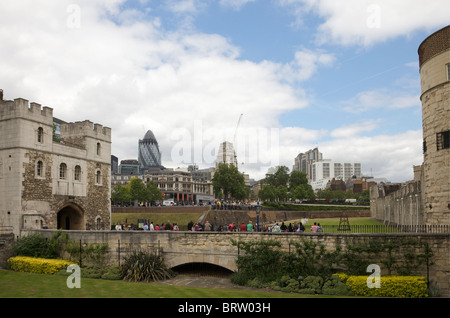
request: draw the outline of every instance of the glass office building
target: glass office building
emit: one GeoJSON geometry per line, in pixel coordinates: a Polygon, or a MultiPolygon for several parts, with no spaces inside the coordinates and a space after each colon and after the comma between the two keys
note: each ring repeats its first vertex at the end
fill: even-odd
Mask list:
{"type": "Polygon", "coordinates": [[[141,171],[142,172],[151,168],[161,168],[161,156],[156,138],[151,130],[147,131],[147,132],[142,140],[139,140],[139,150],[138,159],[141,171]]]}

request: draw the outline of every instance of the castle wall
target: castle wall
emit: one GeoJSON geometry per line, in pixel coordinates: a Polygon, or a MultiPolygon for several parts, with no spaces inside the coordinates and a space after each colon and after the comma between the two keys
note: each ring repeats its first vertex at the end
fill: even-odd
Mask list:
{"type": "Polygon", "coordinates": [[[58,212],[67,207],[71,208],[63,216],[73,216],[78,213],[71,222],[79,229],[110,229],[110,179],[111,129],[88,121],[62,124],[61,134],[59,140],[53,140],[53,109],[19,98],[12,101],[0,100],[0,181],[0,226],[11,226],[17,235],[23,228],[35,229],[44,228],[55,229],[58,225],[58,212]],[[60,164],[66,164],[64,176],[60,175],[60,164]],[[79,173],[75,173],[75,166],[79,173]]]}
{"type": "Polygon", "coordinates": [[[420,65],[422,113],[424,154],[423,175],[425,224],[450,224],[450,147],[443,144],[443,133],[450,131],[450,70],[449,66],[450,62],[450,25],[430,35],[418,48],[420,65]]]}

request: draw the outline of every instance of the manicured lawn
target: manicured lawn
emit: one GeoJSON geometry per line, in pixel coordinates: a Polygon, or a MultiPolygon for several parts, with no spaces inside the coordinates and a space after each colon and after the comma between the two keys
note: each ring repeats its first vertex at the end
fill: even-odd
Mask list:
{"type": "Polygon", "coordinates": [[[198,288],[142,283],[134,283],[122,281],[113,281],[98,279],[81,278],[81,288],[68,288],[66,282],[68,277],[60,276],[17,272],[6,270],[0,270],[0,298],[306,298],[310,297],[314,298],[321,297],[311,295],[307,296],[298,294],[265,292],[221,289],[205,288],[198,288]]]}
{"type": "MultiPolygon", "coordinates": [[[[350,227],[353,231],[360,233],[369,233],[381,231],[387,227],[381,222],[373,220],[368,217],[354,217],[348,219],[350,227]]],[[[308,219],[308,223],[304,224],[305,228],[305,232],[311,232],[310,227],[315,223],[319,224],[324,227],[324,232],[332,233],[333,232],[340,232],[337,229],[341,218],[318,218],[316,219],[308,219]]],[[[297,224],[303,220],[299,219],[297,220],[291,220],[283,222],[287,225],[296,223],[297,224]]],[[[392,231],[396,231],[393,228],[392,231]]],[[[277,222],[280,224],[282,222],[277,222]]]]}

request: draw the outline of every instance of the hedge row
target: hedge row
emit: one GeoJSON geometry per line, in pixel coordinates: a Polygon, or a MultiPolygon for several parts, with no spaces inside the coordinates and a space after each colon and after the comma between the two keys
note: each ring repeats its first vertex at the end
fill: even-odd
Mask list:
{"type": "Polygon", "coordinates": [[[16,256],[8,259],[8,262],[13,270],[21,272],[26,272],[46,274],[53,274],[57,272],[62,268],[67,267],[75,262],[59,259],[52,259],[36,258],[24,256],[16,256]]]}
{"type": "Polygon", "coordinates": [[[358,296],[377,297],[390,297],[405,298],[428,297],[428,288],[426,278],[419,276],[380,276],[380,288],[372,287],[374,288],[369,288],[367,282],[368,276],[349,276],[345,274],[336,274],[346,285],[354,295],[358,296]]]}

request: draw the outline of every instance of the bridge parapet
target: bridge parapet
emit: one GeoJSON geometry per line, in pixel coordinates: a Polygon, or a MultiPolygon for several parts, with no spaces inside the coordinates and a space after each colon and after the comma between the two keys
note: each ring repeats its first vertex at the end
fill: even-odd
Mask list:
{"type": "MultiPolygon", "coordinates": [[[[327,249],[333,250],[339,246],[345,250],[347,246],[362,243],[366,244],[371,241],[384,242],[401,239],[410,240],[420,240],[432,248],[434,265],[430,267],[429,277],[431,282],[434,282],[441,291],[441,296],[450,297],[450,276],[448,269],[450,265],[450,233],[444,233],[304,233],[238,232],[220,232],[160,231],[156,232],[144,231],[62,231],[68,235],[69,240],[79,241],[83,243],[107,243],[109,247],[110,260],[112,264],[119,264],[128,251],[135,249],[144,249],[162,252],[169,267],[192,263],[208,263],[223,267],[232,271],[236,271],[236,259],[241,251],[233,244],[232,240],[248,242],[259,240],[276,240],[281,242],[282,250],[288,252],[293,252],[293,242],[298,242],[306,239],[322,245],[327,249]]],[[[28,230],[21,233],[23,235],[38,233],[46,237],[51,237],[56,230],[28,230]]]]}

